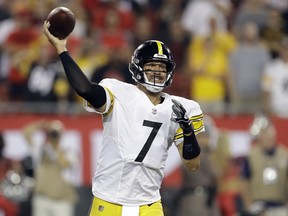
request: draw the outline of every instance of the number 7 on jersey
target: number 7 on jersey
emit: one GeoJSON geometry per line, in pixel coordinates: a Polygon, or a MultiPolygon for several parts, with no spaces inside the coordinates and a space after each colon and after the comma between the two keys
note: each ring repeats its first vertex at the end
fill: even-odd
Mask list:
{"type": "Polygon", "coordinates": [[[163,123],[156,122],[145,120],[143,122],[143,126],[152,127],[152,130],[149,136],[140,152],[135,160],[137,162],[141,162],[143,161],[151,146],[153,141],[155,138],[162,124],[163,123]]]}

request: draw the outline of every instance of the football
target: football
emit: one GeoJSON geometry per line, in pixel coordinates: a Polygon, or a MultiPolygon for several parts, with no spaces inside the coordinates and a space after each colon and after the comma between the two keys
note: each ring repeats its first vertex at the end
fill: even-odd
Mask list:
{"type": "Polygon", "coordinates": [[[67,37],[73,30],[75,26],[75,17],[72,11],[69,9],[65,7],[57,7],[54,9],[48,14],[46,22],[47,20],[50,24],[49,29],[48,27],[49,32],[55,36],[60,39],[63,39],[67,37]]]}

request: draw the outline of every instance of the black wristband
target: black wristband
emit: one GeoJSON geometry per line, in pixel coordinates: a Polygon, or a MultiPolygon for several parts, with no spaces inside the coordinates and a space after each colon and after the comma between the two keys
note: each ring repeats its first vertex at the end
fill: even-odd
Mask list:
{"type": "Polygon", "coordinates": [[[189,134],[191,135],[184,135],[183,148],[183,152],[182,152],[184,160],[190,160],[195,158],[200,155],[201,151],[201,150],[194,132],[193,132],[189,134]]]}

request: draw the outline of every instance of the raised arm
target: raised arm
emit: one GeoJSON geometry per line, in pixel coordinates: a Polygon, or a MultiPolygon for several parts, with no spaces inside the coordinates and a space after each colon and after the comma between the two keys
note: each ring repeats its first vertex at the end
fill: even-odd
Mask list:
{"type": "Polygon", "coordinates": [[[45,22],[43,26],[44,33],[48,40],[56,50],[62,63],[64,70],[68,80],[72,87],[76,92],[77,94],[86,100],[95,108],[100,112],[105,110],[106,100],[106,96],[105,89],[101,86],[96,83],[91,83],[76,63],[69,54],[67,48],[66,49],[67,38],[61,40],[51,34],[48,29],[49,25],[49,22],[45,22]]]}

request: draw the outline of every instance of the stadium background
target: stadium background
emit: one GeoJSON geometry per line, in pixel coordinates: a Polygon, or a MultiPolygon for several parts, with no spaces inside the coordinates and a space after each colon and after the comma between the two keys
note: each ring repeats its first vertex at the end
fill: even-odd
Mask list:
{"type": "MultiPolygon", "coordinates": [[[[71,52],[80,64],[92,74],[91,66],[96,68],[109,63],[109,57],[116,57],[105,53],[105,49],[114,50],[124,45],[125,52],[127,51],[130,60],[131,49],[147,38],[162,38],[172,47],[176,54],[177,67],[172,88],[168,91],[174,94],[192,98],[190,78],[193,76],[186,71],[185,58],[189,52],[188,47],[193,41],[193,37],[187,39],[179,30],[180,23],[179,21],[189,3],[196,0],[166,0],[110,1],[114,2],[129,3],[135,4],[123,13],[123,9],[114,5],[113,10],[120,11],[122,24],[125,32],[129,35],[129,41],[123,31],[116,32],[115,37],[99,42],[99,37],[94,37],[103,26],[103,18],[108,7],[101,8],[101,2],[109,2],[98,0],[80,0],[74,1],[60,0],[56,1],[50,0],[37,1],[33,0],[0,0],[0,12],[1,24],[15,18],[9,12],[15,9],[15,15],[19,15],[22,21],[32,15],[36,15],[33,25],[41,35],[42,21],[52,8],[61,5],[65,5],[72,8],[77,14],[79,25],[71,39],[71,52]],[[152,24],[152,31],[146,32],[137,27],[143,17],[148,18],[152,24]],[[92,43],[82,39],[96,39],[92,43]],[[88,29],[81,31],[83,26],[88,29]],[[83,45],[83,50],[78,48],[83,45]],[[95,56],[94,49],[98,52],[95,56]],[[99,47],[100,44],[107,47],[99,47]],[[86,64],[89,60],[92,64],[86,64]],[[15,3],[15,7],[10,7],[15,3]]],[[[24,83],[21,75],[29,72],[14,69],[8,72],[4,70],[7,66],[5,61],[0,61],[0,129],[4,134],[7,144],[4,155],[15,160],[20,160],[29,153],[20,129],[27,123],[42,119],[60,119],[65,125],[66,129],[64,139],[64,143],[79,152],[80,162],[71,175],[79,190],[81,204],[77,203],[77,212],[87,212],[90,203],[91,189],[91,179],[95,170],[97,155],[101,146],[101,120],[99,116],[84,113],[84,109],[78,107],[82,102],[74,95],[73,99],[69,96],[62,107],[62,94],[56,95],[56,102],[61,111],[51,109],[56,108],[53,104],[40,97],[34,97],[40,101],[27,102],[21,91],[10,91],[11,86],[25,83],[27,77],[24,77],[24,83]]],[[[203,106],[204,113],[211,114],[220,130],[229,130],[230,148],[233,158],[243,157],[248,153],[251,141],[248,130],[255,113],[261,109],[257,107],[249,106],[243,101],[243,105],[246,109],[237,113],[224,112],[220,113],[214,113],[214,106],[210,104],[203,106]]],[[[262,18],[262,9],[268,5],[280,12],[283,19],[283,28],[277,28],[284,32],[282,36],[287,36],[288,29],[287,14],[287,5],[280,3],[286,1],[268,0],[251,1],[241,0],[226,0],[232,3],[232,10],[226,16],[230,33],[237,15],[243,13],[241,5],[249,6],[247,2],[258,4],[251,17],[247,16],[242,19],[253,19],[255,14],[262,18]]],[[[180,161],[175,148],[171,148],[167,163],[166,174],[163,184],[163,188],[179,188],[181,184],[181,173],[179,169],[180,161]]],[[[277,128],[278,140],[281,144],[288,145],[288,137],[287,132],[288,118],[280,118],[273,116],[273,121],[277,128]]],[[[11,45],[18,45],[16,41],[5,40],[9,31],[1,31],[0,40],[0,51],[1,57],[5,56],[11,45]]],[[[278,35],[273,35],[269,38],[263,34],[261,40],[268,45],[267,49],[274,48],[268,46],[274,39],[279,40],[278,35]]],[[[26,55],[30,54],[27,50],[31,51],[35,48],[33,43],[23,47],[26,55]]],[[[48,49],[38,46],[51,55],[51,47],[48,43],[48,49]]],[[[265,21],[257,18],[258,24],[268,23],[269,19],[265,21]]],[[[114,70],[112,74],[118,78],[123,76],[114,70]]],[[[60,89],[65,88],[65,82],[60,79],[60,89]]],[[[232,102],[226,99],[220,103],[232,102]]],[[[22,65],[26,64],[26,58],[22,61],[22,65]]],[[[275,54],[275,50],[269,50],[273,55],[275,54]]],[[[23,45],[20,40],[20,49],[23,45]]],[[[273,32],[272,28],[267,31],[273,32]]],[[[39,91],[43,90],[40,85],[39,91]]],[[[234,35],[238,43],[238,38],[234,35]]],[[[128,62],[124,62],[126,67],[128,62]]],[[[256,81],[260,83],[261,79],[256,81]]]]}

